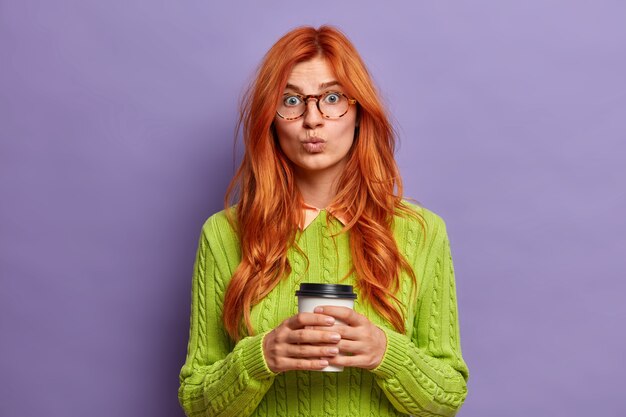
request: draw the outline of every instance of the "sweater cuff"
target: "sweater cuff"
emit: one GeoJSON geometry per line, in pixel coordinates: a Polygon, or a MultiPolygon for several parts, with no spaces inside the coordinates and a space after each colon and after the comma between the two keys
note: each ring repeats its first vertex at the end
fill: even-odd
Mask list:
{"type": "Polygon", "coordinates": [[[249,337],[248,337],[240,341],[242,352],[242,356],[244,367],[251,378],[259,380],[275,377],[277,374],[270,370],[266,362],[263,351],[263,339],[268,332],[249,337]]]}
{"type": "Polygon", "coordinates": [[[378,377],[385,379],[395,377],[400,373],[406,370],[408,357],[406,353],[406,349],[407,337],[383,326],[379,327],[385,333],[387,340],[387,345],[386,350],[381,361],[377,367],[371,370],[372,373],[378,377]]]}

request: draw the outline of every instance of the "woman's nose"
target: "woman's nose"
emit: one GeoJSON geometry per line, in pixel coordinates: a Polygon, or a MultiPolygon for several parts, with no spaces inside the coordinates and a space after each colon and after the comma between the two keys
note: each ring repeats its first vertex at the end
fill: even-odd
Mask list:
{"type": "Polygon", "coordinates": [[[320,112],[317,106],[317,101],[314,99],[309,99],[306,104],[307,108],[303,119],[305,126],[312,128],[322,125],[324,122],[324,117],[320,112]]]}

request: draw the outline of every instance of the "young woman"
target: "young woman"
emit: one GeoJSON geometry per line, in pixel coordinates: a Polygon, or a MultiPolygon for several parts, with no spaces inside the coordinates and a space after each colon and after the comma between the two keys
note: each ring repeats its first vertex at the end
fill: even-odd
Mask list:
{"type": "Polygon", "coordinates": [[[180,375],[179,401],[188,416],[440,416],[452,416],[459,410],[467,394],[468,370],[461,353],[453,266],[444,222],[437,215],[402,198],[402,186],[394,156],[394,134],[365,66],[351,42],[337,29],[302,27],[287,33],[267,52],[241,111],[246,155],[226,194],[224,210],[211,216],[203,226],[193,274],[191,327],[187,358],[180,375]],[[299,313],[295,293],[301,283],[353,284],[358,297],[354,308],[322,306],[313,313],[299,313]],[[344,366],[344,372],[318,372],[328,365],[344,366]]]}

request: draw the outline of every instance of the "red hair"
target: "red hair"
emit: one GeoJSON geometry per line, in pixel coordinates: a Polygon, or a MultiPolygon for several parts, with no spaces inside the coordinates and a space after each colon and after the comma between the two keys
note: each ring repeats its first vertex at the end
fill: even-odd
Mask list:
{"type": "Polygon", "coordinates": [[[331,204],[332,209],[342,213],[348,221],[341,232],[350,231],[350,247],[360,298],[368,302],[399,332],[405,333],[404,308],[394,294],[400,289],[400,273],[403,268],[416,284],[415,272],[399,251],[392,232],[393,215],[413,216],[424,225],[422,217],[402,201],[402,183],[394,157],[395,143],[394,132],[365,65],[351,42],[337,29],[326,25],[319,28],[301,27],[288,32],[267,52],[242,103],[240,117],[245,147],[242,163],[227,189],[224,203],[229,220],[237,232],[241,245],[241,262],[235,271],[227,288],[224,301],[223,319],[226,330],[235,341],[253,332],[250,317],[251,308],[270,292],[278,282],[292,272],[286,253],[291,246],[302,252],[295,242],[297,226],[303,219],[302,198],[295,182],[292,164],[280,148],[273,125],[277,105],[294,64],[320,56],[325,58],[349,96],[357,100],[359,124],[346,166],[338,182],[338,192],[331,204]],[[232,203],[237,204],[236,221],[230,210],[232,203]],[[236,189],[237,199],[231,198],[236,189]]]}

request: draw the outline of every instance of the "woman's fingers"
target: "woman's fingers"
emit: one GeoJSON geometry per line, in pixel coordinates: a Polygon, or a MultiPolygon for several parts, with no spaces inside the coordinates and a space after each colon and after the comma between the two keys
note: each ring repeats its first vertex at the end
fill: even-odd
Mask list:
{"type": "Polygon", "coordinates": [[[359,327],[351,327],[346,325],[339,324],[331,326],[310,326],[306,328],[310,330],[321,331],[332,332],[340,335],[341,339],[355,340],[359,340],[362,336],[363,328],[359,327]]]}
{"type": "Polygon", "coordinates": [[[320,306],[315,308],[315,313],[323,315],[331,316],[345,323],[350,326],[356,326],[363,325],[369,322],[369,321],[366,317],[347,307],[333,306],[320,306]]]}
{"type": "Polygon", "coordinates": [[[335,346],[318,346],[306,344],[298,345],[288,344],[290,345],[286,345],[285,352],[285,356],[293,358],[314,358],[331,357],[337,355],[339,352],[339,348],[335,346]]]}
{"type": "Polygon", "coordinates": [[[360,354],[368,351],[368,346],[361,342],[357,341],[346,340],[342,340],[336,345],[339,350],[341,354],[360,354]]]}
{"type": "Polygon", "coordinates": [[[381,359],[375,355],[369,352],[364,352],[357,354],[350,354],[352,355],[344,354],[342,349],[341,354],[333,357],[328,357],[329,364],[335,366],[353,367],[357,367],[367,369],[373,369],[380,364],[381,359]]]}
{"type": "Polygon", "coordinates": [[[337,345],[341,354],[329,358],[330,365],[353,367],[358,367],[368,369],[372,369],[379,365],[383,358],[387,345],[386,335],[380,328],[375,325],[366,317],[347,308],[339,307],[324,306],[321,308],[316,308],[315,312],[333,316],[347,325],[339,324],[324,327],[320,326],[311,326],[306,328],[312,330],[334,332],[341,335],[341,340],[337,345]]]}
{"type": "Polygon", "coordinates": [[[300,313],[289,318],[266,336],[263,347],[268,365],[272,371],[277,372],[289,370],[320,370],[329,364],[334,365],[372,369],[379,364],[386,349],[386,337],[383,331],[369,321],[366,317],[346,308],[328,309],[324,307],[324,314],[316,313],[300,313]],[[335,317],[348,324],[336,324],[335,317]]]}
{"type": "Polygon", "coordinates": [[[284,322],[286,326],[293,330],[304,328],[306,326],[332,326],[335,322],[335,318],[328,315],[311,313],[299,313],[291,317],[284,322]]]}
{"type": "Polygon", "coordinates": [[[281,324],[266,335],[263,341],[263,350],[269,368],[276,373],[289,370],[319,370],[328,365],[328,359],[338,354],[337,342],[341,340],[341,335],[335,332],[323,330],[312,330],[308,327],[316,327],[322,329],[327,329],[335,323],[335,319],[329,315],[310,313],[299,313],[281,322],[281,324]]]}
{"type": "Polygon", "coordinates": [[[287,334],[286,341],[288,343],[305,343],[309,344],[330,343],[338,343],[342,338],[340,333],[333,331],[305,329],[292,330],[287,334]]]}

